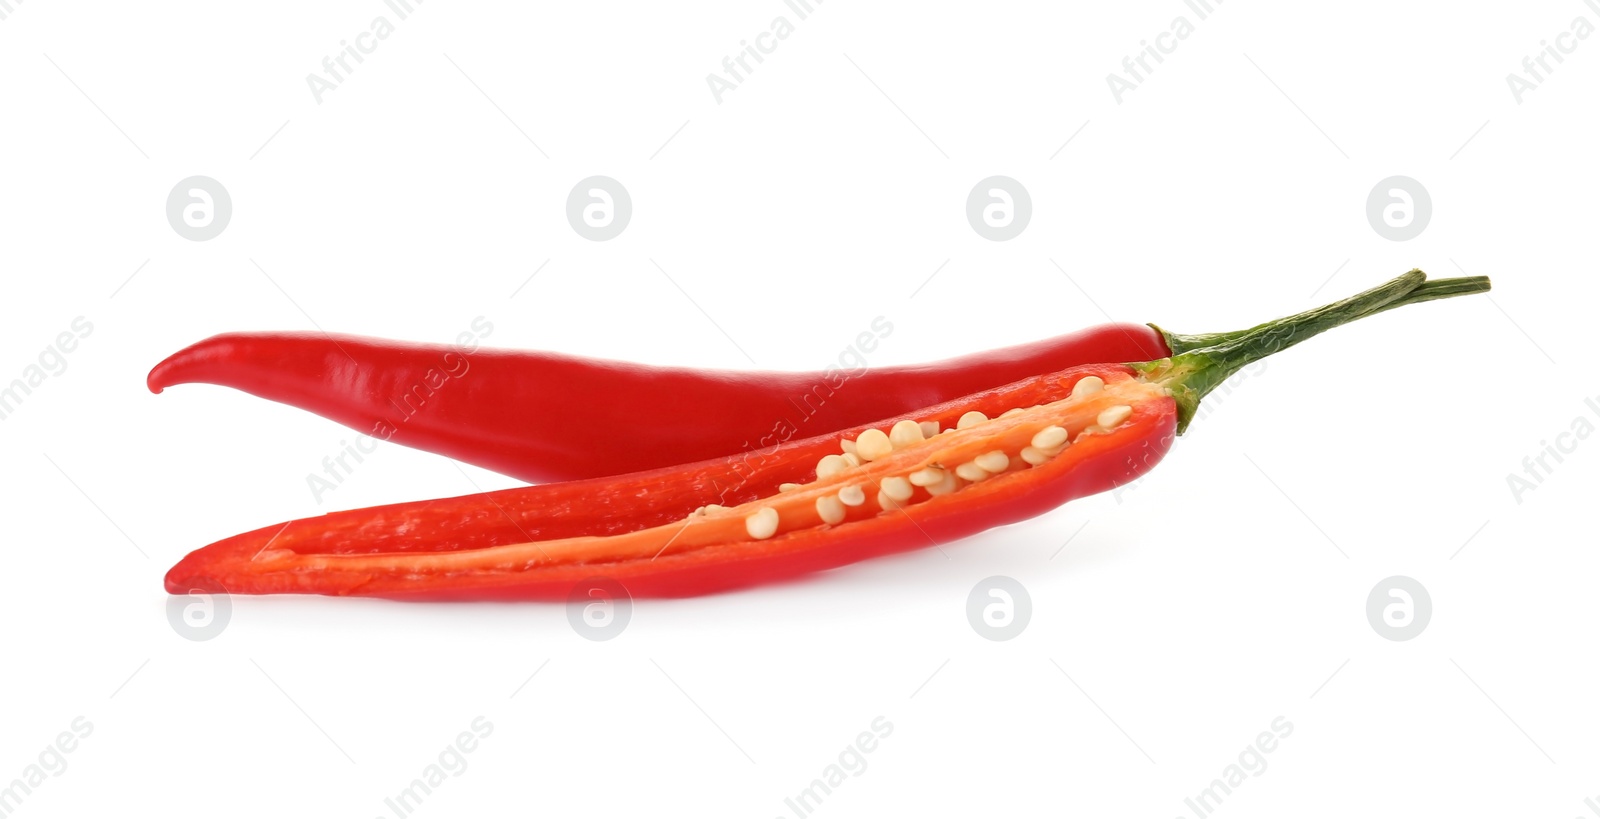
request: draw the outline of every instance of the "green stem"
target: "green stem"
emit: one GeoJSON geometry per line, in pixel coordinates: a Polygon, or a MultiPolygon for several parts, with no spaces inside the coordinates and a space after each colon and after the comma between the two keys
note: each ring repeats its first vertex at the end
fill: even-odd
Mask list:
{"type": "Polygon", "coordinates": [[[1193,418],[1200,400],[1243,367],[1328,330],[1400,305],[1486,290],[1488,281],[1440,280],[1452,283],[1447,288],[1425,291],[1422,298],[1415,297],[1427,277],[1419,270],[1413,270],[1382,285],[1348,298],[1292,316],[1265,323],[1204,348],[1189,350],[1165,359],[1133,365],[1151,381],[1168,387],[1178,404],[1179,416],[1178,433],[1183,433],[1193,418]]]}
{"type": "Polygon", "coordinates": [[[1369,315],[1380,313],[1402,306],[1429,301],[1487,292],[1491,291],[1491,282],[1489,276],[1475,276],[1425,281],[1423,285],[1400,299],[1382,306],[1369,315]]]}
{"type": "MultiPolygon", "coordinates": [[[[1490,291],[1491,287],[1489,278],[1485,276],[1477,276],[1424,281],[1422,285],[1399,299],[1377,308],[1372,314],[1411,304],[1490,291]]],[[[1156,325],[1150,325],[1165,338],[1172,353],[1177,354],[1219,345],[1265,328],[1277,322],[1270,322],[1247,330],[1215,333],[1187,334],[1171,333],[1156,325]]],[[[1292,320],[1306,314],[1300,314],[1279,321],[1292,320]]]]}

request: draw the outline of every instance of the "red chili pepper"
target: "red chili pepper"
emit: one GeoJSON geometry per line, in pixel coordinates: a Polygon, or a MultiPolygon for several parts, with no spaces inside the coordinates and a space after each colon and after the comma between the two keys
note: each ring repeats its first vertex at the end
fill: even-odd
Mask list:
{"type": "MultiPolygon", "coordinates": [[[[726,457],[606,479],[527,487],[457,498],[377,507],[297,520],[226,539],[188,555],[166,575],[169,592],[306,593],[422,599],[564,599],[599,577],[620,583],[633,596],[684,596],[756,584],[955,539],[1039,514],[1072,499],[1112,488],[1144,473],[1162,458],[1194,414],[1200,398],[1241,367],[1325,330],[1403,302],[1425,279],[1415,271],[1365,293],[1279,322],[1268,323],[1213,346],[1141,364],[1096,364],[1035,376],[867,426],[782,444],[754,458],[726,457]]],[[[1459,293],[1488,289],[1480,280],[1459,293]]]]}
{"type": "MultiPolygon", "coordinates": [[[[146,382],[153,393],[180,383],[213,383],[308,410],[368,435],[444,455],[532,482],[612,475],[751,451],[896,415],[1034,375],[1088,363],[1153,360],[1213,345],[1241,334],[1179,335],[1151,325],[1107,324],[1046,340],[932,363],[852,371],[800,372],[747,372],[658,367],[550,353],[479,350],[310,333],[229,333],[206,339],[167,358],[151,371],[146,382]]],[[[1400,301],[1410,303],[1459,294],[1481,278],[1431,281],[1400,301]]]]}

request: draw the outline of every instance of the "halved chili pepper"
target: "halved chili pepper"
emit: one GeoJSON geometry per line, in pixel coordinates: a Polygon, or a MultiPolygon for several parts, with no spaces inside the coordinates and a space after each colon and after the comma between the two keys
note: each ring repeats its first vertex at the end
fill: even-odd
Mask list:
{"type": "Polygon", "coordinates": [[[170,570],[165,581],[169,592],[304,593],[422,599],[561,599],[601,577],[620,583],[634,596],[696,595],[760,583],[951,540],[1039,514],[1077,497],[1104,491],[1137,477],[1158,463],[1194,415],[1200,399],[1239,368],[1319,333],[1401,302],[1423,284],[1424,275],[1416,270],[1370,291],[1288,319],[1268,323],[1212,346],[1138,364],[1093,364],[1030,377],[868,425],[779,445],[742,470],[730,456],[617,477],[519,488],[450,499],[392,505],[296,520],[229,538],[192,553],[170,570]]]}
{"type": "MultiPolygon", "coordinates": [[[[213,383],[308,410],[370,436],[437,453],[532,482],[610,475],[753,451],[903,413],[1031,376],[1088,363],[1153,360],[1218,344],[1242,333],[1179,335],[1149,324],[1107,324],[1049,339],[931,363],[853,371],[838,368],[823,372],[739,372],[649,366],[550,353],[460,349],[349,336],[300,333],[230,333],[209,338],[170,356],[151,371],[146,382],[153,393],[180,383],[213,383]]],[[[1429,281],[1390,307],[1486,289],[1486,278],[1429,281]]]]}

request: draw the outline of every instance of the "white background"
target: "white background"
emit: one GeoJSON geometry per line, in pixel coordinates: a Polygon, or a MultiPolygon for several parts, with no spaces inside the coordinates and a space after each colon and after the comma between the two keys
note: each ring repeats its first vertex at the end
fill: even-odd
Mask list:
{"type": "Polygon", "coordinates": [[[1294,731],[1217,810],[1222,816],[1589,816],[1584,798],[1598,796],[1593,499],[1600,444],[1581,440],[1536,490],[1514,497],[1506,478],[1592,410],[1596,124],[1600,37],[1590,37],[1518,104],[1504,77],[1592,8],[1567,0],[1483,12],[1445,3],[1227,4],[1202,23],[1181,3],[988,6],[829,2],[801,23],[783,3],[424,4],[318,105],[304,78],[387,9],[378,1],[271,4],[12,2],[0,29],[1,383],[17,377],[80,315],[94,331],[0,426],[5,517],[0,785],[19,775],[80,715],[94,730],[16,810],[26,817],[220,809],[234,816],[375,816],[481,714],[495,729],[416,816],[638,815],[775,816],[880,715],[894,730],[815,815],[1175,816],[1280,715],[1294,731]],[[494,345],[713,367],[822,369],[878,314],[895,326],[871,364],[912,363],[1051,335],[1117,317],[1191,332],[1234,329],[1360,290],[1417,265],[1436,276],[1492,274],[1494,294],[1389,313],[1287,352],[1238,385],[1134,492],[1099,496],[969,540],[784,585],[696,600],[637,603],[629,629],[610,643],[581,640],[556,605],[425,605],[315,598],[235,598],[229,627],[209,643],[182,640],[167,623],[161,574],[185,552],[241,530],[328,511],[516,485],[510,479],[388,444],[319,504],[305,482],[353,433],[317,417],[212,386],[146,393],[144,373],[168,353],[218,331],[308,328],[446,343],[483,315],[494,345]],[[633,195],[633,223],[608,243],[580,239],[563,214],[568,190],[592,173],[618,178],[633,195]],[[1399,173],[1421,181],[1433,197],[1433,220],[1417,239],[1393,243],[1369,226],[1364,203],[1376,181],[1399,173]],[[218,239],[191,243],[168,226],[163,205],[176,181],[198,173],[227,186],[235,213],[218,239]],[[1018,639],[990,643],[966,623],[966,595],[990,575],[1014,576],[1032,593],[1034,618],[1018,639]],[[977,179],[1014,176],[1032,193],[1032,224],[1008,243],[980,239],[962,212],[977,179]],[[1432,593],[1433,621],[1414,641],[1383,640],[1365,618],[1367,593],[1391,574],[1414,577],[1432,593]],[[704,79],[780,14],[797,30],[718,105],[704,79]],[[1181,14],[1198,29],[1119,105],[1105,79],[1181,14]]]}

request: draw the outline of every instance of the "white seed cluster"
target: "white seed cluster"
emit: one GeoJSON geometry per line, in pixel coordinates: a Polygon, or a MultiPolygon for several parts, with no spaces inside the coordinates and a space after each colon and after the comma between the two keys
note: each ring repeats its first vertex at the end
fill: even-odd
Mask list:
{"type": "MultiPolygon", "coordinates": [[[[850,509],[864,507],[870,490],[880,513],[900,509],[913,502],[918,488],[933,498],[1017,469],[1044,465],[1073,444],[1074,436],[1063,425],[1046,425],[1034,431],[1027,445],[1013,455],[996,448],[952,467],[938,464],[924,465],[905,474],[885,476],[873,487],[871,481],[849,482],[815,500],[816,517],[824,524],[835,525],[846,521],[850,509]]],[[[816,467],[817,482],[837,479],[862,465],[890,457],[897,451],[917,446],[937,436],[986,424],[992,420],[982,412],[970,411],[960,416],[953,427],[942,428],[938,421],[899,420],[887,430],[866,429],[853,440],[840,440],[841,453],[822,456],[816,467]]],[[[761,540],[776,536],[780,522],[779,513],[771,506],[762,506],[745,518],[745,529],[751,538],[761,540]]],[[[1094,424],[1080,431],[1075,439],[1113,429],[1130,419],[1134,408],[1123,403],[1099,411],[1094,424]]],[[[1070,395],[1081,399],[1106,389],[1104,380],[1090,375],[1077,381],[1070,395]]],[[[778,487],[781,494],[805,489],[807,485],[785,483],[778,487]]],[[[1028,411],[1020,407],[1004,411],[998,419],[1009,419],[1028,411]]],[[[715,504],[694,511],[698,516],[725,509],[715,504]]]]}

